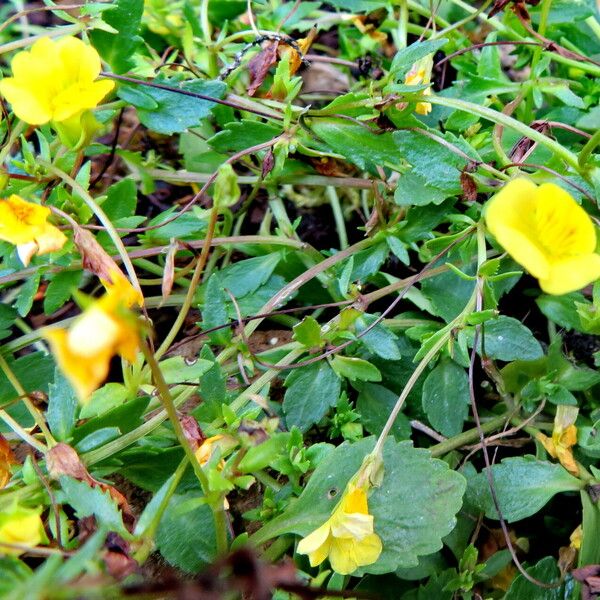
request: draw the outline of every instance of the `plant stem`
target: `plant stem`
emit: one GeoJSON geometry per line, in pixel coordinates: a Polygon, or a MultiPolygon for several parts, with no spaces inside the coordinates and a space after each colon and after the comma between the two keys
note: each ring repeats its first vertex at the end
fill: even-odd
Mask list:
{"type": "Polygon", "coordinates": [[[156,352],[156,360],[160,359],[169,348],[179,332],[187,316],[190,309],[202,274],[208,258],[211,245],[211,241],[214,236],[219,211],[216,205],[211,209],[207,231],[201,253],[193,273],[186,295],[184,302],[171,329],[156,352]]]}
{"type": "MultiPolygon", "coordinates": [[[[526,109],[527,121],[531,121],[533,117],[533,109],[535,81],[540,75],[535,73],[537,66],[542,55],[543,49],[542,45],[534,48],[532,56],[530,72],[534,85],[530,86],[526,101],[526,109]]],[[[543,0],[540,15],[540,21],[538,29],[539,36],[545,37],[547,22],[550,10],[552,4],[552,0],[543,0]]]]}
{"type": "Polygon", "coordinates": [[[152,373],[152,376],[162,404],[171,423],[177,438],[194,470],[204,492],[208,493],[208,479],[197,459],[188,442],[179,419],[175,405],[159,365],[154,354],[145,342],[142,342],[141,349],[152,373]]]}
{"type": "Polygon", "coordinates": [[[39,442],[23,428],[4,410],[0,408],[0,419],[17,435],[27,443],[43,454],[47,452],[48,448],[43,444],[39,442]]]}
{"type": "MultiPolygon", "coordinates": [[[[474,428],[463,432],[442,442],[432,446],[429,449],[432,457],[439,457],[444,455],[451,451],[478,440],[479,438],[479,430],[474,428]]],[[[491,419],[482,425],[481,429],[485,434],[493,431],[504,425],[509,417],[509,415],[502,415],[491,419]]]]}
{"type": "Polygon", "coordinates": [[[18,39],[0,46],[0,55],[9,52],[30,46],[38,40],[45,37],[59,37],[67,35],[74,35],[86,27],[82,24],[76,24],[45,29],[44,32],[30,37],[18,39]]]}
{"type": "MultiPolygon", "coordinates": [[[[187,457],[202,488],[204,495],[208,498],[210,490],[208,478],[186,438],[167,384],[155,356],[146,343],[142,340],[141,349],[152,373],[155,385],[164,408],[173,427],[175,434],[187,457]]],[[[209,503],[213,512],[217,544],[217,551],[220,555],[227,551],[227,535],[221,495],[214,501],[209,503]]]]}
{"type": "Polygon", "coordinates": [[[26,129],[26,124],[20,120],[13,128],[9,138],[4,145],[0,150],[0,166],[4,164],[4,162],[9,154],[15,142],[19,137],[26,129]]]}
{"type": "Polygon", "coordinates": [[[345,250],[348,246],[348,239],[344,217],[339,199],[336,191],[333,186],[328,186],[326,189],[326,194],[329,200],[332,209],[340,244],[340,249],[345,250]]]}
{"type": "Polygon", "coordinates": [[[600,143],[600,129],[598,129],[593,135],[586,143],[582,149],[579,153],[578,157],[578,161],[580,168],[584,169],[592,153],[597,147],[600,143]]]}
{"type": "Polygon", "coordinates": [[[154,548],[154,537],[164,513],[185,472],[189,462],[186,456],[180,463],[171,478],[168,488],[150,521],[144,530],[136,533],[145,540],[135,554],[134,557],[138,564],[143,564],[154,548]]]}

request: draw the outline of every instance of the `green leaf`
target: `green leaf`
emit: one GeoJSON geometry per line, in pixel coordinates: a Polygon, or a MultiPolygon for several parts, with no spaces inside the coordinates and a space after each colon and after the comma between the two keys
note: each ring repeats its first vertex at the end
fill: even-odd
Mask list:
{"type": "Polygon", "coordinates": [[[600,546],[597,542],[600,531],[600,507],[597,501],[593,501],[589,494],[588,490],[582,490],[580,494],[583,512],[582,527],[582,544],[579,555],[579,566],[592,565],[600,564],[600,546]]]}
{"type": "Polygon", "coordinates": [[[344,377],[352,381],[361,381],[374,382],[381,381],[382,377],[378,368],[374,365],[365,360],[359,358],[336,355],[332,362],[332,368],[340,377],[344,377]]]}
{"type": "MultiPolygon", "coordinates": [[[[568,24],[586,19],[594,14],[593,2],[590,0],[553,0],[550,11],[548,15],[548,24],[568,24]]],[[[539,23],[541,7],[532,7],[532,17],[535,23],[539,23]]]]}
{"type": "Polygon", "coordinates": [[[63,306],[68,301],[71,296],[73,291],[78,289],[82,279],[83,271],[79,270],[72,271],[66,270],[55,274],[50,281],[44,295],[44,301],[43,305],[45,314],[50,315],[63,306]]]}
{"type": "MultiPolygon", "coordinates": [[[[369,498],[369,511],[374,517],[375,532],[382,538],[383,550],[378,562],[360,569],[358,573],[386,573],[401,568],[416,566],[419,558],[442,548],[442,538],[452,530],[456,522],[455,516],[461,506],[465,485],[463,476],[449,468],[445,462],[431,458],[427,450],[413,448],[410,442],[398,443],[391,439],[386,442],[383,455],[385,471],[381,487],[374,488],[369,498]]],[[[351,477],[358,471],[366,454],[372,450],[375,439],[369,438],[353,444],[343,443],[332,451],[320,462],[299,499],[280,516],[269,523],[254,536],[261,541],[288,533],[305,536],[324,523],[330,516],[351,477]]]]}
{"type": "MultiPolygon", "coordinates": [[[[402,355],[398,346],[398,340],[397,336],[383,325],[378,324],[363,335],[361,335],[360,340],[371,353],[385,360],[399,360],[402,355]]],[[[376,318],[372,315],[366,315],[356,320],[356,329],[359,334],[367,328],[376,318]]]]}
{"type": "Polygon", "coordinates": [[[579,119],[576,124],[577,127],[582,129],[591,131],[595,131],[600,128],[600,106],[596,105],[591,107],[589,111],[581,117],[579,119]]]}
{"type": "Polygon", "coordinates": [[[209,346],[205,345],[200,352],[200,358],[207,360],[212,361],[212,367],[200,378],[200,394],[204,402],[193,412],[194,416],[202,417],[209,421],[217,417],[220,413],[220,408],[223,403],[226,403],[227,398],[226,377],[209,346]]]}
{"type": "Polygon", "coordinates": [[[269,439],[256,446],[249,448],[247,452],[238,465],[237,469],[242,473],[250,473],[265,468],[273,463],[286,448],[291,435],[287,432],[273,434],[269,439]]]}
{"type": "MultiPolygon", "coordinates": [[[[128,84],[120,87],[118,93],[121,98],[136,106],[140,121],[151,130],[167,135],[184,131],[188,128],[199,124],[202,119],[208,116],[215,103],[205,99],[198,98],[159,88],[144,87],[144,94],[152,98],[158,105],[154,108],[148,109],[136,103],[138,95],[129,93],[133,86],[128,84]]],[[[157,77],[153,82],[169,87],[216,98],[221,98],[225,91],[225,83],[218,81],[206,81],[200,80],[184,81],[174,78],[157,77]]]]}
{"type": "Polygon", "coordinates": [[[70,436],[76,423],[78,410],[78,401],[73,389],[62,373],[56,368],[54,380],[54,383],[49,386],[47,417],[47,421],[51,431],[55,438],[59,441],[66,441],[70,436]]]}
{"type": "Polygon", "coordinates": [[[305,431],[312,425],[320,421],[331,407],[335,406],[339,398],[341,387],[340,379],[331,368],[326,360],[322,360],[314,364],[293,370],[285,381],[286,390],[283,402],[283,409],[288,427],[297,426],[301,431],[305,431]]]}
{"type": "Polygon", "coordinates": [[[331,102],[325,106],[320,110],[320,114],[342,114],[354,117],[359,117],[367,115],[372,116],[376,116],[377,112],[369,105],[370,95],[364,92],[352,92],[338,96],[331,102]]]}
{"type": "Polygon", "coordinates": [[[240,122],[233,121],[225,125],[224,129],[212,137],[207,141],[208,145],[216,151],[221,153],[232,152],[238,152],[251,146],[267,142],[281,134],[281,129],[270,124],[242,119],[240,122]]]}
{"type": "Polygon", "coordinates": [[[79,419],[89,419],[103,414],[121,405],[127,400],[129,393],[126,387],[122,384],[110,382],[93,392],[92,396],[86,404],[82,406],[79,415],[79,419]]]}
{"type": "Polygon", "coordinates": [[[360,169],[375,170],[375,166],[384,166],[386,162],[397,164],[401,161],[402,157],[395,144],[390,133],[377,134],[368,127],[333,119],[314,119],[311,124],[311,128],[317,136],[323,140],[333,151],[340,154],[357,165],[360,169]]]}
{"type": "Polygon", "coordinates": [[[16,309],[6,304],[0,303],[0,340],[10,336],[11,330],[15,322],[17,315],[16,309]]]}
{"type": "Polygon", "coordinates": [[[21,289],[18,297],[14,304],[14,306],[21,317],[25,317],[30,311],[34,301],[35,296],[38,290],[41,276],[39,272],[26,280],[21,289]]]}
{"type": "Polygon", "coordinates": [[[74,442],[77,443],[97,431],[104,429],[109,429],[113,428],[118,429],[121,434],[126,433],[138,426],[142,424],[142,417],[150,399],[146,396],[140,396],[126,402],[104,413],[81,424],[74,430],[73,435],[74,442]]]}
{"type": "Polygon", "coordinates": [[[299,323],[293,326],[293,339],[308,348],[319,347],[323,343],[321,332],[321,328],[318,322],[312,316],[307,316],[299,323]]]}
{"type": "Polygon", "coordinates": [[[167,384],[174,384],[182,382],[192,382],[197,380],[212,368],[213,362],[208,360],[200,359],[186,359],[182,356],[175,356],[166,359],[160,362],[160,367],[167,384]]]}
{"type": "MultiPolygon", "coordinates": [[[[212,273],[208,281],[206,288],[202,313],[202,319],[203,329],[207,330],[224,325],[229,324],[229,319],[226,304],[230,299],[223,291],[218,273],[212,273]]],[[[212,343],[225,345],[231,340],[232,334],[230,327],[224,327],[208,334],[212,343]]]]}
{"type": "MultiPolygon", "coordinates": [[[[523,360],[527,361],[539,359],[543,356],[543,350],[540,344],[528,328],[516,319],[502,315],[497,318],[484,324],[483,348],[486,356],[498,360],[506,361],[523,360]]],[[[473,332],[468,332],[470,346],[472,344],[473,332]]],[[[481,340],[477,351],[481,352],[481,340]]]]}
{"type": "MultiPolygon", "coordinates": [[[[388,417],[396,403],[398,399],[398,394],[381,385],[369,383],[358,385],[359,393],[356,404],[357,409],[361,416],[361,422],[367,431],[374,435],[379,435],[383,429],[388,417]]],[[[397,441],[410,439],[411,431],[409,419],[401,412],[397,417],[392,427],[391,433],[397,441]]]]}
{"type": "Polygon", "coordinates": [[[118,438],[122,433],[118,426],[112,426],[110,427],[104,427],[96,430],[90,433],[78,441],[75,445],[75,449],[81,454],[91,451],[109,442],[118,438]]]}
{"type": "MultiPolygon", "coordinates": [[[[503,600],[562,600],[573,597],[571,594],[572,590],[568,592],[565,589],[566,585],[564,581],[560,586],[547,588],[538,585],[528,580],[520,573],[513,581],[503,600]]],[[[541,560],[534,566],[526,569],[527,573],[535,579],[547,583],[552,584],[560,580],[561,575],[555,558],[549,556],[541,560]]],[[[572,588],[573,585],[571,580],[568,587],[572,588]]]]}
{"type": "Polygon", "coordinates": [[[565,84],[553,83],[540,86],[540,91],[556,97],[566,105],[581,109],[585,108],[585,102],[578,96],[565,84]]]}
{"type": "Polygon", "coordinates": [[[420,175],[413,171],[404,174],[399,178],[394,195],[394,199],[395,203],[401,206],[413,206],[440,205],[447,198],[457,193],[453,187],[451,192],[429,185],[427,178],[420,175]]]}
{"type": "Polygon", "coordinates": [[[546,317],[563,328],[581,331],[581,321],[575,305],[576,302],[584,302],[585,298],[581,293],[576,292],[559,296],[541,295],[536,300],[537,305],[546,317]]]}
{"type": "Polygon", "coordinates": [[[102,15],[103,21],[118,32],[112,33],[98,29],[91,31],[89,35],[92,43],[103,59],[109,64],[115,73],[124,73],[136,66],[132,56],[141,40],[137,34],[139,29],[144,6],[144,0],[117,0],[115,7],[104,11],[102,15]]]}
{"type": "Polygon", "coordinates": [[[222,288],[227,289],[238,299],[254,292],[270,278],[281,259],[281,253],[274,253],[266,255],[252,258],[240,261],[220,271],[218,275],[222,288]]]}
{"type": "MultiPolygon", "coordinates": [[[[402,130],[393,133],[393,139],[403,158],[409,162],[412,167],[412,171],[425,180],[427,186],[439,189],[448,196],[462,193],[460,182],[460,174],[469,161],[438,142],[414,131],[402,130]]],[[[456,146],[474,161],[481,161],[480,155],[462,138],[458,138],[448,131],[443,137],[435,134],[442,142],[446,142],[456,146]]]]}
{"type": "Polygon", "coordinates": [[[230,207],[237,203],[240,197],[240,188],[237,180],[237,176],[230,163],[225,163],[219,167],[214,185],[213,198],[214,205],[220,208],[225,208],[230,207]]]}
{"type": "MultiPolygon", "coordinates": [[[[434,310],[434,314],[443,318],[448,323],[460,314],[463,310],[472,294],[475,287],[475,282],[464,279],[453,272],[448,271],[437,276],[423,281],[421,285],[421,289],[424,295],[431,303],[434,310]]],[[[474,266],[469,266],[466,270],[468,275],[473,275],[475,271],[474,266]]]]}
{"type": "Polygon", "coordinates": [[[0,580],[0,597],[10,599],[16,600],[15,592],[20,586],[24,587],[33,574],[32,570],[23,562],[15,556],[5,555],[0,558],[0,572],[2,572],[2,577],[0,580]]]}
{"type": "Polygon", "coordinates": [[[102,204],[102,208],[109,218],[114,221],[134,215],[137,203],[137,188],[135,182],[132,178],[126,177],[108,188],[106,200],[102,204]]]}
{"type": "Polygon", "coordinates": [[[157,531],[156,540],[157,547],[163,557],[171,564],[189,573],[196,573],[209,564],[216,558],[216,539],[212,512],[209,506],[205,504],[201,504],[190,510],[180,514],[176,508],[184,503],[203,498],[196,493],[190,492],[185,494],[176,494],[172,496],[157,531]]]}
{"type": "Polygon", "coordinates": [[[123,523],[121,512],[107,490],[105,493],[100,487],[91,487],[86,483],[67,476],[60,476],[61,492],[60,490],[58,502],[69,504],[74,510],[77,517],[81,519],[92,515],[96,518],[98,525],[128,538],[129,534],[123,523]]]}
{"type": "Polygon", "coordinates": [[[438,50],[448,43],[448,39],[444,38],[434,40],[429,40],[416,42],[398,51],[395,56],[390,67],[390,73],[396,80],[403,76],[408,72],[415,62],[438,50]]]}
{"type": "Polygon", "coordinates": [[[353,255],[354,265],[350,278],[351,281],[364,280],[368,277],[377,273],[383,263],[387,258],[389,254],[389,249],[387,243],[383,242],[358,252],[353,255]]]}
{"type": "Polygon", "coordinates": [[[422,405],[432,426],[443,435],[450,437],[456,435],[462,431],[463,424],[468,414],[470,399],[468,378],[465,370],[450,359],[443,358],[429,374],[423,384],[422,405]]]}
{"type": "MultiPolygon", "coordinates": [[[[535,459],[533,456],[506,458],[499,464],[492,466],[493,477],[496,494],[503,516],[507,522],[518,521],[535,514],[557,493],[582,490],[585,484],[568,473],[561,465],[535,459]]],[[[473,501],[489,518],[499,519],[489,490],[489,483],[485,472],[480,472],[469,483],[469,495],[473,501]]]]}

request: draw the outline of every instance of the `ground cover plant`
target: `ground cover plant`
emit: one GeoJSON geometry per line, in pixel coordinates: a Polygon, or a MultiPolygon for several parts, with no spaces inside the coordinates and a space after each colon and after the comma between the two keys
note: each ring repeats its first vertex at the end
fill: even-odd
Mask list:
{"type": "Polygon", "coordinates": [[[594,598],[600,594],[600,342],[600,257],[598,250],[600,179],[600,17],[595,0],[310,0],[108,0],[101,2],[10,2],[0,4],[0,590],[0,597],[18,599],[119,598],[504,598],[508,600],[594,598]]]}

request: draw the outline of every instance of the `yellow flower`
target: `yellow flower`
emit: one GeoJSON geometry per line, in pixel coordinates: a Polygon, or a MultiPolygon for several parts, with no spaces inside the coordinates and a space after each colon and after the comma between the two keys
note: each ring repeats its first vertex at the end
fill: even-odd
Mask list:
{"type": "Polygon", "coordinates": [[[489,230],[508,253],[538,280],[543,291],[549,294],[560,295],[577,290],[600,277],[600,256],[595,253],[596,235],[593,223],[588,215],[565,190],[552,183],[546,183],[538,186],[526,178],[517,178],[510,182],[488,203],[485,218],[489,230]]]}
{"type": "Polygon", "coordinates": [[[576,550],[580,550],[582,542],[583,536],[583,531],[581,523],[571,534],[569,540],[570,538],[570,546],[576,550]]]}
{"type": "Polygon", "coordinates": [[[12,544],[30,547],[34,547],[47,540],[42,521],[40,517],[40,510],[15,507],[8,512],[0,513],[0,554],[10,554],[19,555],[25,552],[25,549],[13,548],[3,544],[12,544]]]}
{"type": "Polygon", "coordinates": [[[488,228],[504,249],[520,264],[539,280],[541,289],[548,294],[565,294],[580,289],[600,277],[600,257],[596,252],[596,232],[589,216],[565,190],[552,183],[545,183],[539,186],[520,176],[509,183],[488,203],[485,218],[488,228]]]}
{"type": "Polygon", "coordinates": [[[0,199],[0,239],[16,245],[19,258],[26,267],[34,254],[44,254],[61,249],[67,239],[61,231],[47,222],[51,210],[44,206],[26,201],[14,194],[6,199],[0,199]]]}
{"type": "Polygon", "coordinates": [[[576,462],[571,449],[577,442],[577,429],[574,424],[578,414],[578,407],[559,405],[557,408],[552,436],[551,438],[541,433],[537,433],[537,438],[543,445],[546,450],[553,458],[557,458],[562,465],[571,473],[576,476],[579,474],[579,468],[576,462]]]}
{"type": "MultiPolygon", "coordinates": [[[[404,85],[413,85],[430,84],[431,78],[431,72],[433,65],[433,60],[431,55],[429,55],[415,63],[405,77],[404,85]]],[[[427,102],[417,102],[415,109],[416,114],[425,115],[430,113],[432,109],[431,103],[427,102]]],[[[423,95],[431,95],[431,87],[429,87],[423,91],[423,95]]]]}
{"type": "Polygon", "coordinates": [[[352,574],[358,567],[371,564],[377,561],[382,551],[382,543],[380,537],[374,532],[373,523],[373,516],[368,513],[367,492],[367,487],[357,487],[353,484],[349,484],[346,492],[328,520],[321,526],[300,541],[297,548],[299,554],[308,554],[311,566],[318,566],[328,557],[333,570],[341,574],[352,574]]]}
{"type": "MultiPolygon", "coordinates": [[[[195,453],[196,458],[200,465],[204,466],[208,463],[211,457],[219,445],[219,441],[223,439],[224,435],[215,435],[205,440],[198,448],[195,453]]],[[[222,458],[217,468],[221,469],[224,465],[222,458]]]]}
{"type": "Polygon", "coordinates": [[[130,362],[134,362],[140,343],[139,333],[135,317],[128,309],[131,298],[119,295],[120,288],[114,286],[101,299],[94,302],[76,319],[70,329],[56,328],[46,330],[43,335],[48,339],[57,363],[75,390],[81,402],[87,401],[92,392],[98,388],[107,377],[112,357],[117,354],[130,362]]]}
{"type": "Polygon", "coordinates": [[[29,50],[25,50],[16,54],[11,63],[13,76],[0,80],[0,93],[11,103],[14,113],[22,120],[32,125],[39,125],[51,122],[60,123],[76,118],[78,122],[82,113],[97,106],[100,102],[114,87],[114,83],[107,80],[95,81],[101,72],[101,64],[99,56],[95,49],[75,37],[66,37],[56,40],[45,37],[36,41],[29,50]]]}

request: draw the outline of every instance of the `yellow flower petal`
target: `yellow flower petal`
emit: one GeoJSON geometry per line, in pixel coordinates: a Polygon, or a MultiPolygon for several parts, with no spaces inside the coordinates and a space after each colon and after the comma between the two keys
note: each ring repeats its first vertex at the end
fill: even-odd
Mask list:
{"type": "Polygon", "coordinates": [[[0,95],[4,96],[12,106],[14,114],[20,119],[32,125],[39,125],[47,123],[52,117],[52,108],[45,94],[39,94],[37,89],[33,89],[20,84],[13,78],[6,78],[0,82],[0,95]]]}
{"type": "Polygon", "coordinates": [[[38,247],[37,254],[40,255],[60,250],[67,240],[65,234],[51,224],[45,223],[42,227],[41,232],[35,237],[38,247]]]}
{"type": "Polygon", "coordinates": [[[554,249],[558,255],[568,255],[585,254],[594,252],[596,245],[596,236],[594,226],[590,218],[583,208],[562,188],[552,183],[544,183],[537,190],[534,218],[538,236],[542,244],[547,248],[554,249]]]}
{"type": "Polygon", "coordinates": [[[356,549],[356,555],[359,566],[363,566],[375,563],[378,559],[382,551],[382,542],[380,537],[377,534],[373,533],[361,540],[356,549]]]}
{"type": "Polygon", "coordinates": [[[329,550],[330,523],[328,519],[325,523],[299,542],[297,549],[298,554],[308,554],[312,566],[316,566],[325,560],[329,550]]]}
{"type": "Polygon", "coordinates": [[[69,331],[68,338],[69,347],[74,351],[82,358],[92,358],[102,352],[108,347],[113,347],[117,342],[119,335],[119,324],[114,318],[103,310],[98,305],[94,305],[87,310],[75,322],[69,331]]]}
{"type": "Polygon", "coordinates": [[[35,241],[31,241],[23,244],[16,245],[17,254],[23,265],[26,267],[28,266],[31,260],[38,250],[38,245],[35,241]]]}
{"type": "Polygon", "coordinates": [[[108,374],[111,353],[107,350],[97,354],[92,358],[83,356],[71,348],[68,339],[68,331],[64,329],[52,329],[44,332],[44,337],[49,341],[53,355],[59,367],[71,384],[81,402],[88,400],[90,396],[103,382],[108,374]]]}
{"type": "Polygon", "coordinates": [[[18,555],[22,554],[24,550],[2,545],[4,544],[16,544],[24,546],[33,547],[38,545],[46,539],[42,522],[38,510],[18,508],[11,513],[3,514],[0,519],[0,553],[18,555]]]}
{"type": "Polygon", "coordinates": [[[335,537],[342,538],[354,538],[360,540],[369,535],[373,532],[373,517],[367,514],[355,513],[349,514],[345,513],[340,518],[333,521],[331,527],[332,533],[335,537]]]}
{"type": "Polygon", "coordinates": [[[361,487],[355,487],[351,484],[349,484],[347,492],[342,501],[342,510],[347,513],[357,513],[368,514],[367,492],[361,487]]]}
{"type": "Polygon", "coordinates": [[[537,433],[536,437],[542,444],[551,457],[556,458],[557,454],[553,440],[549,437],[541,433],[537,433]]]}
{"type": "Polygon", "coordinates": [[[594,253],[571,257],[552,264],[549,274],[547,278],[540,278],[540,286],[545,293],[556,295],[565,294],[582,288],[600,278],[600,255],[594,253]]]}
{"type": "Polygon", "coordinates": [[[334,571],[343,575],[347,575],[352,573],[357,569],[359,565],[356,554],[356,545],[354,540],[332,538],[329,555],[329,559],[331,566],[334,571]]]}
{"type": "Polygon", "coordinates": [[[515,228],[507,227],[501,224],[496,224],[492,232],[495,238],[514,260],[523,266],[533,276],[540,279],[544,279],[550,277],[551,267],[548,258],[528,235],[515,228]]]}

